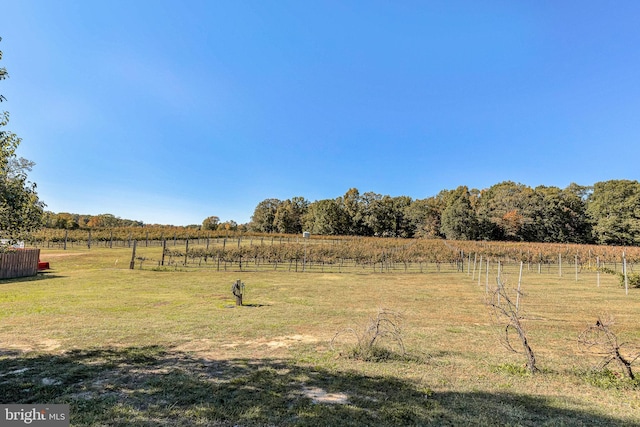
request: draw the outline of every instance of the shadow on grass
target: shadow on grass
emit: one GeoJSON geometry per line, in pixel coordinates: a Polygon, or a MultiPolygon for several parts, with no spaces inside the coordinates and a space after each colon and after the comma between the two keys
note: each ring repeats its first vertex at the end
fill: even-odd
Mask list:
{"type": "Polygon", "coordinates": [[[58,279],[67,277],[68,276],[59,275],[52,272],[38,272],[37,275],[18,278],[6,279],[0,279],[0,285],[6,284],[27,282],[42,281],[54,279],[58,279]]]}
{"type": "Polygon", "coordinates": [[[268,304],[247,304],[243,303],[242,305],[237,305],[234,303],[229,303],[231,304],[226,304],[222,307],[229,309],[233,309],[238,308],[238,309],[249,308],[253,308],[268,307],[272,305],[268,304]]]}
{"type": "Polygon", "coordinates": [[[219,361],[196,358],[189,354],[153,347],[113,348],[71,351],[60,355],[27,355],[0,351],[0,403],[70,403],[72,425],[145,426],[233,426],[275,425],[279,426],[446,425],[503,425],[630,426],[629,422],[586,412],[558,408],[541,398],[506,393],[492,394],[482,392],[460,393],[434,393],[411,382],[383,376],[366,376],[353,371],[343,372],[299,365],[287,360],[263,359],[258,360],[238,359],[219,361]]]}

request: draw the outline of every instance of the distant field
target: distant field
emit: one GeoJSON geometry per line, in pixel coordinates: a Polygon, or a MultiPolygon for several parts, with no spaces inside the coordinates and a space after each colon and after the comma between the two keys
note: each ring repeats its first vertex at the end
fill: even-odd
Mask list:
{"type": "MultiPolygon", "coordinates": [[[[73,425],[278,425],[594,425],[640,425],[640,383],[624,380],[614,364],[610,371],[592,372],[599,358],[581,352],[576,341],[581,331],[603,314],[614,315],[620,337],[640,348],[640,289],[630,289],[627,296],[614,275],[600,274],[599,287],[596,272],[581,264],[577,275],[569,262],[560,276],[557,266],[538,269],[536,264],[523,264],[521,311],[541,373],[530,376],[523,371],[524,357],[504,350],[484,302],[487,283],[494,287],[496,270],[477,276],[468,257],[461,273],[457,265],[443,262],[439,272],[433,263],[404,272],[400,262],[397,272],[369,266],[341,271],[335,266],[312,265],[308,271],[291,271],[288,265],[262,271],[238,271],[238,266],[229,262],[228,271],[175,264],[158,269],[161,248],[137,246],[135,269],[130,271],[131,247],[42,249],[41,260],[50,261],[53,271],[31,279],[0,282],[0,403],[70,403],[73,425]],[[360,330],[381,307],[404,314],[402,335],[408,355],[376,361],[355,360],[330,349],[330,341],[338,331],[351,327],[360,330]],[[246,284],[245,307],[235,307],[230,285],[238,278],[246,284]]],[[[519,262],[503,266],[507,287],[517,286],[519,262]]]]}

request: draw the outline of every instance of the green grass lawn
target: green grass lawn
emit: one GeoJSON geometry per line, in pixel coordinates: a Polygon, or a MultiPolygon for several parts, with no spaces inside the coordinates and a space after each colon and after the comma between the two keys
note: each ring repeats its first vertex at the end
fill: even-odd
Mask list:
{"type": "MultiPolygon", "coordinates": [[[[485,279],[443,268],[440,273],[363,273],[217,272],[210,269],[182,271],[153,271],[152,265],[129,270],[130,248],[74,250],[42,250],[41,259],[50,262],[53,270],[33,278],[0,282],[0,403],[70,403],[72,425],[204,426],[433,425],[594,425],[640,425],[640,383],[623,379],[615,364],[604,371],[593,371],[600,358],[580,351],[576,337],[601,314],[613,315],[620,338],[640,348],[640,289],[631,289],[626,296],[614,276],[602,275],[599,288],[594,272],[581,272],[577,279],[568,267],[561,279],[556,271],[523,271],[521,308],[530,343],[537,357],[540,374],[526,374],[524,355],[511,353],[500,345],[498,331],[485,304],[485,279]],[[403,313],[402,336],[408,355],[373,361],[350,358],[329,346],[334,334],[348,327],[360,332],[381,307],[403,313]],[[246,284],[245,306],[236,308],[230,287],[237,278],[246,284]]],[[[518,270],[509,265],[504,272],[509,287],[517,286],[518,270]]],[[[139,248],[138,255],[159,259],[159,248],[139,248]]],[[[495,272],[490,273],[490,287],[495,283],[495,272]]]]}

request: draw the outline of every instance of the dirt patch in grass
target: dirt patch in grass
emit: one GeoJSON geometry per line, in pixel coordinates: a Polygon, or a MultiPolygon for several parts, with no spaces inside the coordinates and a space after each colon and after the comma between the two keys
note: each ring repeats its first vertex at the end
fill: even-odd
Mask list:
{"type": "Polygon", "coordinates": [[[265,346],[269,348],[288,348],[295,345],[302,344],[306,344],[315,343],[319,340],[312,336],[306,335],[293,335],[289,336],[275,337],[269,340],[267,339],[260,339],[246,342],[245,344],[251,346],[265,346]]]}
{"type": "Polygon", "coordinates": [[[340,404],[346,404],[348,400],[348,396],[343,393],[330,393],[318,387],[303,387],[303,392],[305,396],[311,399],[313,403],[340,404]]]}
{"type": "Polygon", "coordinates": [[[271,338],[260,338],[252,340],[242,340],[222,343],[209,339],[203,339],[193,340],[175,347],[179,351],[189,352],[194,355],[201,357],[213,359],[218,359],[230,357],[239,352],[243,352],[250,351],[256,358],[261,355],[268,356],[273,356],[277,354],[283,356],[287,353],[278,350],[287,350],[299,345],[314,344],[320,342],[317,338],[310,335],[306,335],[296,334],[297,335],[275,337],[271,338]]]}
{"type": "Polygon", "coordinates": [[[61,347],[61,343],[57,340],[53,339],[45,339],[41,341],[39,345],[43,351],[48,352],[50,352],[57,349],[61,347]]]}

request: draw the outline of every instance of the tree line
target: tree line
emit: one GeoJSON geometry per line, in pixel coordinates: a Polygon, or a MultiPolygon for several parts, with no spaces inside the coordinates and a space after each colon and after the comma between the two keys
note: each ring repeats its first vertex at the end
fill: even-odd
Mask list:
{"type": "Polygon", "coordinates": [[[482,190],[460,186],[454,190],[443,190],[433,197],[415,200],[407,196],[394,197],[370,192],[362,194],[355,188],[349,189],[343,196],[311,202],[302,197],[282,200],[272,198],[264,200],[256,206],[248,228],[253,232],[294,234],[306,231],[321,235],[337,235],[444,238],[456,240],[487,240],[568,243],[590,243],[635,246],[640,245],[640,182],[633,180],[610,180],[596,183],[592,186],[583,186],[573,183],[565,188],[540,186],[534,188],[510,181],[502,182],[482,190]]]}
{"type": "Polygon", "coordinates": [[[151,228],[168,229],[172,230],[176,228],[182,229],[230,232],[238,231],[243,232],[247,231],[246,225],[239,225],[233,220],[221,222],[218,216],[212,216],[208,217],[200,224],[195,224],[177,227],[172,225],[146,224],[143,221],[121,218],[109,213],[93,215],[89,214],[80,214],[63,212],[57,213],[49,211],[45,211],[43,215],[42,226],[48,229],[83,230],[108,229],[134,227],[145,227],[146,231],[151,228]]]}
{"type": "Polygon", "coordinates": [[[120,218],[108,213],[95,215],[67,213],[65,212],[57,213],[45,211],[43,215],[43,226],[46,228],[72,230],[81,229],[104,228],[127,227],[140,227],[145,224],[141,221],[120,218]]]}

